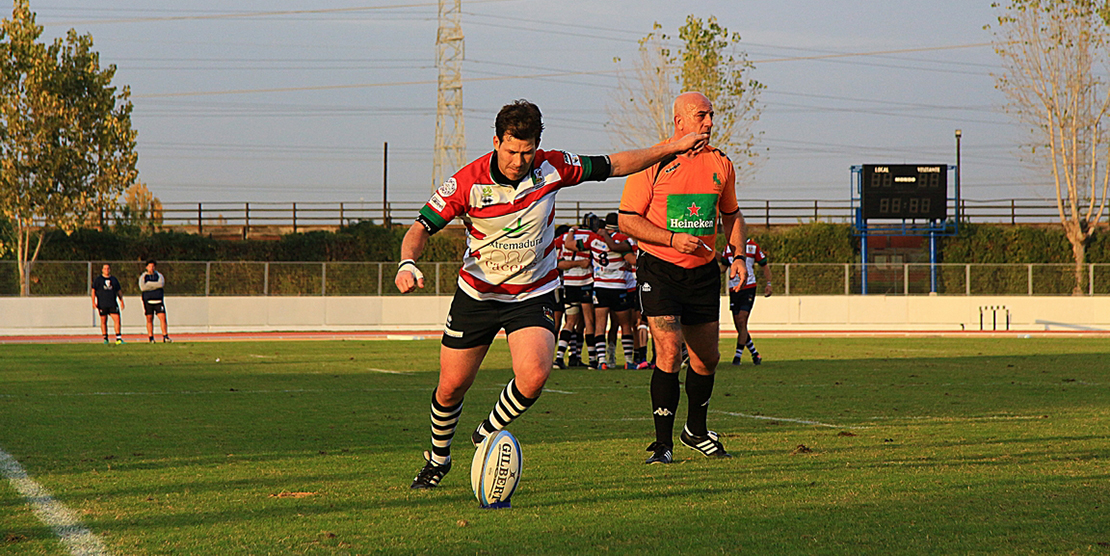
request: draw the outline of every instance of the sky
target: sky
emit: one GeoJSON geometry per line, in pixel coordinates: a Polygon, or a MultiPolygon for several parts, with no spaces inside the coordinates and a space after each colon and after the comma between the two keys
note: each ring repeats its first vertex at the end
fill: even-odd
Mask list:
{"type": "MultiPolygon", "coordinates": [[[[762,115],[756,126],[762,158],[758,171],[737,189],[744,200],[849,200],[852,164],[955,164],[955,129],[961,129],[962,190],[965,199],[1054,198],[1046,179],[1021,161],[1022,131],[1006,113],[994,76],[1001,68],[985,26],[997,17],[988,0],[710,0],[690,2],[651,0],[463,0],[461,24],[465,39],[463,100],[468,159],[491,150],[494,116],[502,104],[527,97],[542,108],[546,127],[541,147],[598,155],[617,150],[606,121],[621,64],[637,55],[637,42],[657,22],[673,37],[688,15],[716,20],[742,37],[741,46],[755,66],[752,76],[766,86],[760,97],[762,115]]],[[[436,44],[438,2],[422,0],[237,0],[170,2],[151,0],[31,0],[47,41],[72,29],[92,35],[102,63],[116,65],[115,86],[130,86],[138,139],[140,180],[163,202],[381,202],[383,191],[383,145],[388,142],[388,190],[391,203],[425,202],[431,190],[436,104],[436,44]]],[[[621,181],[585,185],[560,192],[560,201],[618,201],[621,181]]]]}

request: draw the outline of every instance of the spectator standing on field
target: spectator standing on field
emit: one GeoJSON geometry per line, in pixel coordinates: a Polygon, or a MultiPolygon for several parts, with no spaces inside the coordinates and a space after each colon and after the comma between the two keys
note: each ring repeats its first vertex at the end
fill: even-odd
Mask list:
{"type": "Polygon", "coordinates": [[[164,343],[173,342],[168,335],[167,320],[164,302],[164,293],[165,279],[163,275],[156,270],[156,260],[148,260],[146,264],[146,270],[139,278],[139,287],[141,292],[146,320],[146,326],[149,342],[154,344],[153,322],[154,316],[158,314],[162,332],[162,339],[164,343]]]}
{"type": "Polygon", "coordinates": [[[112,318],[116,335],[115,344],[124,344],[121,333],[121,326],[120,311],[125,307],[120,282],[111,273],[111,265],[106,263],[102,267],[102,274],[94,279],[92,283],[91,295],[93,307],[99,311],[100,325],[104,343],[109,344],[107,321],[109,314],[112,318]]]}

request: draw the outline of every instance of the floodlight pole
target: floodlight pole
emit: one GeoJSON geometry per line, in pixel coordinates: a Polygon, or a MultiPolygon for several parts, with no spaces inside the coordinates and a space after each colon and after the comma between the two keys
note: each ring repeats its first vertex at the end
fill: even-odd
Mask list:
{"type": "Polygon", "coordinates": [[[383,224],[387,229],[391,228],[391,221],[388,204],[388,142],[383,142],[383,224]]]}
{"type": "Polygon", "coordinates": [[[955,183],[955,220],[958,232],[960,220],[961,188],[961,147],[962,129],[955,129],[956,149],[956,160],[955,183]]]}

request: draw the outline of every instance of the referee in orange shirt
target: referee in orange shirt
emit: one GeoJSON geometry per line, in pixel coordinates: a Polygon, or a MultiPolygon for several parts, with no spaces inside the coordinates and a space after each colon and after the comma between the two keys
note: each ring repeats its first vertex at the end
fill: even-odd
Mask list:
{"type": "MultiPolygon", "coordinates": [[[[656,439],[647,449],[651,454],[646,464],[672,462],[674,424],[680,397],[679,369],[683,342],[689,347],[690,362],[685,387],[689,405],[687,420],[680,437],[682,443],[708,457],[730,457],[715,432],[708,430],[706,419],[718,361],[721,277],[714,250],[718,219],[735,252],[743,252],[746,241],[745,225],[736,199],[734,166],[728,157],[715,147],[706,147],[668,158],[628,178],[620,204],[619,229],[640,242],[641,255],[637,273],[640,299],[656,346],[656,366],[650,384],[656,439]]],[[[706,96],[697,92],[679,94],[674,105],[675,132],[669,143],[691,132],[710,133],[713,123],[713,106],[706,96]]],[[[743,259],[738,257],[728,272],[744,284],[747,271],[743,259]]]]}

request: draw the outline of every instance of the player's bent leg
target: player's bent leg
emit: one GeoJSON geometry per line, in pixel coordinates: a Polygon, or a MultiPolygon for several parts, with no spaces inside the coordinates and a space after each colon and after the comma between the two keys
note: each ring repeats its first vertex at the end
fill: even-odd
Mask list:
{"type": "Polygon", "coordinates": [[[510,353],[513,364],[514,378],[505,386],[494,408],[472,435],[472,441],[476,446],[488,435],[503,429],[530,408],[539,397],[552,369],[552,361],[548,355],[554,347],[555,337],[550,329],[539,326],[530,326],[507,333],[510,353]]]}
{"type": "Polygon", "coordinates": [[[462,401],[466,393],[473,383],[476,377],[481,364],[490,346],[486,344],[470,348],[456,349],[441,345],[440,362],[440,373],[436,393],[436,398],[438,402],[446,406],[453,405],[462,401]]]}
{"type": "Polygon", "coordinates": [[[441,346],[439,384],[433,393],[430,412],[432,450],[424,452],[425,465],[412,482],[411,488],[417,489],[435,488],[451,468],[450,449],[462,408],[463,398],[475,379],[482,360],[489,349],[489,345],[480,345],[470,348],[458,349],[441,346]]]}

